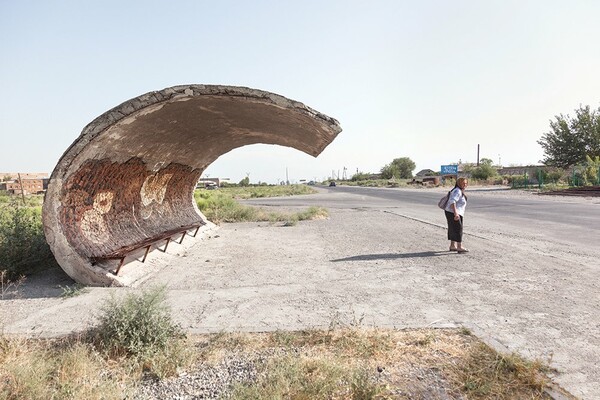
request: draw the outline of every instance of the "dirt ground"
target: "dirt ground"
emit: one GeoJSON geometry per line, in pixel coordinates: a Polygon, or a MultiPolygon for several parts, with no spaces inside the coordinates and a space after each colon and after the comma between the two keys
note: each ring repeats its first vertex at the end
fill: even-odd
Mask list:
{"type": "MultiPolygon", "coordinates": [[[[7,293],[0,303],[0,325],[5,333],[46,337],[79,331],[93,324],[100,305],[108,296],[155,285],[166,285],[175,319],[190,333],[230,331],[265,331],[328,327],[334,324],[358,324],[382,327],[443,327],[466,326],[482,339],[498,348],[546,361],[556,369],[555,382],[582,399],[600,399],[600,306],[598,274],[599,248],[571,248],[531,229],[475,218],[467,220],[465,241],[472,252],[462,255],[448,252],[443,219],[438,210],[422,211],[416,219],[410,212],[415,208],[381,202],[369,207],[328,207],[332,194],[320,193],[324,205],[330,212],[330,219],[303,222],[289,227],[267,223],[227,224],[204,238],[172,250],[167,256],[153,252],[147,264],[131,263],[124,268],[151,268],[153,273],[134,288],[88,288],[74,297],[60,297],[72,282],[62,274],[56,273],[33,278],[20,287],[17,298],[7,293]]],[[[582,201],[597,209],[597,202],[581,199],[544,198],[538,201],[582,201]]],[[[352,199],[352,194],[334,194],[337,205],[352,199]]],[[[490,195],[482,191],[472,196],[490,195]]]]}

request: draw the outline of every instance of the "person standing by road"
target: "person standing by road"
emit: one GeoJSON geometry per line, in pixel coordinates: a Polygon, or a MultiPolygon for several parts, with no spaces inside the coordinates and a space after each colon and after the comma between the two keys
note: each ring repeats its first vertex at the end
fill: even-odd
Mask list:
{"type": "Polygon", "coordinates": [[[467,197],[464,192],[468,184],[467,178],[462,177],[457,179],[455,187],[451,190],[445,210],[445,214],[448,225],[448,240],[450,240],[450,246],[449,251],[456,251],[460,254],[468,252],[468,250],[462,246],[463,226],[463,219],[467,201],[467,197]]]}

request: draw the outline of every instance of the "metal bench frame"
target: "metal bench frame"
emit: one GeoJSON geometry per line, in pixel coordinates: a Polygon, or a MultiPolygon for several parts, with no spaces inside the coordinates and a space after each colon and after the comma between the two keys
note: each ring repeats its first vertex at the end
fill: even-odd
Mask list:
{"type": "Polygon", "coordinates": [[[144,263],[146,259],[151,247],[158,242],[166,239],[165,248],[161,251],[166,252],[168,246],[171,241],[173,236],[181,234],[181,238],[177,243],[181,244],[187,234],[195,238],[202,224],[191,224],[193,225],[184,226],[164,232],[162,234],[147,238],[142,241],[125,246],[106,254],[98,256],[91,257],[92,263],[95,264],[100,261],[117,259],[121,261],[115,271],[111,271],[114,275],[118,275],[122,267],[127,256],[132,252],[145,247],[145,252],[141,262],[144,263]],[[195,229],[193,235],[188,232],[192,229],[195,229]]]}

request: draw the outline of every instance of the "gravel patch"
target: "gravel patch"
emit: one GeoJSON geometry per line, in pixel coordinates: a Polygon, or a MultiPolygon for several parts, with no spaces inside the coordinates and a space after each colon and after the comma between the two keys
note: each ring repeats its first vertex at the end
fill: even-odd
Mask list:
{"type": "Polygon", "coordinates": [[[204,362],[198,363],[191,369],[181,373],[177,377],[159,381],[149,379],[142,382],[135,394],[134,399],[144,400],[157,399],[190,400],[195,399],[212,399],[227,398],[232,385],[236,383],[248,383],[256,380],[259,366],[264,364],[270,355],[266,353],[249,354],[235,353],[229,354],[215,365],[204,362]]]}

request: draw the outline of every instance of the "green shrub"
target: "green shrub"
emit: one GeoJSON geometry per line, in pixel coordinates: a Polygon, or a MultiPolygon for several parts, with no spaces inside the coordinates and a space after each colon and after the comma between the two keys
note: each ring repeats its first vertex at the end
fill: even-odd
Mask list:
{"type": "Polygon", "coordinates": [[[369,179],[369,177],[373,174],[369,173],[358,172],[352,176],[351,179],[353,181],[364,181],[369,179]]]}
{"type": "Polygon", "coordinates": [[[11,198],[9,202],[0,206],[0,270],[7,270],[7,278],[12,280],[24,275],[28,275],[34,272],[50,267],[56,267],[57,264],[46,242],[42,227],[41,210],[41,205],[36,204],[37,200],[28,198],[28,205],[19,205],[21,199],[11,198]]]}
{"type": "Polygon", "coordinates": [[[197,190],[195,193],[195,199],[199,208],[208,219],[214,223],[229,222],[235,222],[254,221],[257,209],[247,206],[239,204],[231,195],[228,190],[220,189],[211,191],[205,190],[197,190]]]}
{"type": "Polygon", "coordinates": [[[121,301],[112,296],[103,306],[99,318],[100,324],[96,331],[97,337],[102,347],[112,353],[139,356],[146,358],[150,358],[164,351],[171,345],[171,341],[182,336],[180,328],[172,322],[168,306],[164,303],[166,295],[164,286],[142,291],[139,295],[128,294],[121,301]]]}
{"type": "Polygon", "coordinates": [[[584,165],[583,164],[584,170],[584,174],[583,172],[585,183],[591,185],[595,185],[600,184],[600,175],[599,177],[600,169],[600,155],[593,158],[586,154],[586,161],[584,165]]]}
{"type": "Polygon", "coordinates": [[[472,171],[471,176],[473,179],[482,180],[487,180],[497,175],[497,171],[492,165],[488,164],[482,164],[478,167],[477,167],[472,171]]]}
{"type": "Polygon", "coordinates": [[[302,212],[298,212],[296,215],[298,220],[300,221],[318,219],[322,219],[326,218],[330,215],[327,210],[321,207],[311,206],[306,210],[302,212]]]}
{"type": "Polygon", "coordinates": [[[210,190],[200,189],[195,191],[194,197],[200,211],[211,221],[217,224],[224,222],[248,222],[255,221],[286,222],[286,225],[293,225],[300,220],[320,218],[327,215],[326,211],[317,207],[297,214],[288,214],[272,212],[267,212],[260,208],[240,204],[237,199],[285,196],[316,193],[314,189],[306,185],[289,185],[287,186],[271,186],[233,187],[210,190]]]}
{"type": "Polygon", "coordinates": [[[559,182],[564,180],[565,172],[562,170],[557,169],[552,171],[547,172],[547,181],[554,183],[559,183],[559,182]]]}

